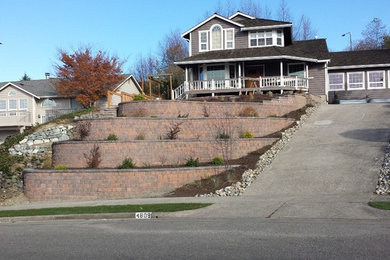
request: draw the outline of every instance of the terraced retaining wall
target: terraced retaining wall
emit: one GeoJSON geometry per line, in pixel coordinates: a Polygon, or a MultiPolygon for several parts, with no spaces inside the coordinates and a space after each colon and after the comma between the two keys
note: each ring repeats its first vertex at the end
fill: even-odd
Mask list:
{"type": "Polygon", "coordinates": [[[89,155],[94,145],[98,146],[101,154],[101,162],[98,168],[115,168],[121,164],[125,158],[131,158],[137,166],[143,167],[148,166],[175,165],[182,165],[186,163],[187,159],[191,157],[198,158],[200,162],[209,162],[216,156],[222,157],[222,151],[228,151],[231,155],[231,159],[236,159],[246,155],[251,151],[255,151],[273,143],[278,139],[275,138],[255,138],[251,139],[236,139],[218,140],[214,139],[192,140],[167,140],[151,141],[145,140],[123,141],[76,141],[57,142],[53,144],[53,159],[52,157],[53,166],[61,164],[68,166],[70,168],[87,168],[86,160],[84,155],[89,155]]]}
{"type": "Polygon", "coordinates": [[[234,116],[238,116],[245,108],[250,107],[254,108],[257,112],[258,116],[265,117],[273,115],[278,116],[282,116],[290,112],[303,107],[307,104],[307,97],[300,95],[292,95],[294,96],[283,97],[269,101],[264,101],[263,103],[251,102],[210,102],[188,101],[171,101],[167,100],[155,101],[135,101],[120,103],[118,107],[118,115],[122,115],[130,117],[148,117],[152,116],[163,117],[176,117],[186,115],[190,117],[202,117],[206,114],[211,117],[234,116]]]}
{"type": "Polygon", "coordinates": [[[134,169],[118,170],[114,169],[72,170],[59,171],[51,170],[28,170],[24,171],[24,191],[25,195],[28,199],[33,201],[56,200],[80,200],[113,199],[139,197],[149,197],[160,196],[186,184],[205,177],[216,175],[226,170],[223,166],[215,167],[179,168],[151,169],[134,169]]]}
{"type": "Polygon", "coordinates": [[[82,124],[86,121],[90,122],[90,133],[84,140],[104,140],[111,134],[115,134],[119,140],[133,140],[141,138],[149,140],[156,140],[165,138],[170,129],[176,124],[180,124],[180,131],[178,135],[178,139],[195,139],[215,138],[221,128],[229,128],[230,132],[233,133],[233,137],[240,137],[246,131],[250,132],[256,137],[265,136],[278,131],[289,126],[295,122],[291,119],[275,118],[255,118],[257,117],[247,118],[236,117],[228,118],[175,118],[171,119],[135,118],[125,118],[121,118],[86,120],[78,121],[77,124],[82,124]]]}

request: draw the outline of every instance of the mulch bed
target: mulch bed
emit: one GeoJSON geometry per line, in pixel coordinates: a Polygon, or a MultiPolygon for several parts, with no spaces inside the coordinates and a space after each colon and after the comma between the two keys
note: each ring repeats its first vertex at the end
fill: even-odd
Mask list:
{"type": "Polygon", "coordinates": [[[250,95],[230,96],[218,96],[212,97],[208,96],[206,97],[202,97],[187,99],[189,100],[196,101],[217,102],[260,102],[268,100],[271,100],[280,96],[280,94],[273,94],[272,96],[265,94],[253,94],[255,95],[250,95]]]}

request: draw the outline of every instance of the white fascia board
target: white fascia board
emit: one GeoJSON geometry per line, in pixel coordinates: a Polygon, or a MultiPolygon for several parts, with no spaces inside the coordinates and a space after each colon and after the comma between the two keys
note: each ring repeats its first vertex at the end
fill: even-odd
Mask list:
{"type": "Polygon", "coordinates": [[[262,29],[272,29],[283,28],[292,27],[292,24],[285,24],[283,25],[275,25],[265,26],[261,26],[249,27],[241,28],[241,31],[259,30],[262,29]]]}
{"type": "Polygon", "coordinates": [[[368,68],[385,67],[390,67],[390,63],[386,63],[388,64],[377,64],[361,65],[357,65],[339,66],[329,66],[329,70],[347,69],[355,69],[368,68]]]}
{"type": "Polygon", "coordinates": [[[237,16],[240,15],[250,19],[255,19],[255,17],[249,15],[241,12],[239,11],[236,12],[236,13],[229,17],[229,19],[232,19],[237,16]]]}
{"type": "Polygon", "coordinates": [[[4,86],[0,88],[0,92],[1,91],[7,87],[10,86],[14,87],[23,92],[34,97],[38,99],[39,99],[41,98],[37,96],[32,93],[27,91],[11,82],[8,83],[4,85],[4,86]]]}
{"type": "Polygon", "coordinates": [[[243,27],[244,25],[241,24],[228,19],[220,15],[216,14],[214,14],[207,19],[193,27],[181,35],[182,38],[184,38],[184,36],[196,29],[213,19],[216,18],[218,18],[235,25],[239,27],[243,27]]]}
{"type": "Polygon", "coordinates": [[[321,60],[310,58],[301,57],[285,55],[280,55],[282,56],[270,56],[258,57],[236,58],[218,59],[214,59],[202,60],[190,61],[176,62],[173,64],[180,65],[188,65],[195,64],[210,63],[225,62],[246,61],[263,60],[284,59],[291,59],[301,61],[305,61],[319,63],[325,62],[328,60],[321,60]]]}

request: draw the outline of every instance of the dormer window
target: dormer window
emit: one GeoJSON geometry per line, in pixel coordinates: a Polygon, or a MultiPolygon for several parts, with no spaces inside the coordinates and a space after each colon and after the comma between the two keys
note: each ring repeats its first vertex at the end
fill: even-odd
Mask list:
{"type": "Polygon", "coordinates": [[[214,25],[211,29],[211,50],[218,50],[222,49],[222,27],[219,25],[214,25]]]}
{"type": "Polygon", "coordinates": [[[283,31],[281,30],[261,30],[263,31],[249,32],[249,46],[252,47],[256,47],[277,46],[283,46],[283,31]]]}

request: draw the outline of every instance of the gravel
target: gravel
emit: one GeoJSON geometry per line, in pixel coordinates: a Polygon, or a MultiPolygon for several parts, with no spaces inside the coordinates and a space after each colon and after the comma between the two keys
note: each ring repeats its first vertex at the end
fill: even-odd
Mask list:
{"type": "Polygon", "coordinates": [[[381,195],[389,195],[390,193],[390,183],[389,185],[390,179],[390,142],[386,149],[382,166],[379,173],[379,177],[375,192],[376,194],[381,195]]]}

